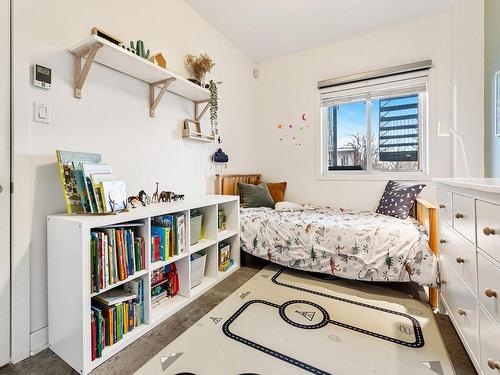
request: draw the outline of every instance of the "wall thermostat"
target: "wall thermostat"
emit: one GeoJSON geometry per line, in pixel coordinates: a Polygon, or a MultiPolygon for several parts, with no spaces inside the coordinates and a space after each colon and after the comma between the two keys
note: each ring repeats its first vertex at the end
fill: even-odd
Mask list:
{"type": "Polygon", "coordinates": [[[35,64],[33,67],[33,83],[34,85],[42,88],[49,89],[51,88],[51,69],[40,65],[35,64]]]}

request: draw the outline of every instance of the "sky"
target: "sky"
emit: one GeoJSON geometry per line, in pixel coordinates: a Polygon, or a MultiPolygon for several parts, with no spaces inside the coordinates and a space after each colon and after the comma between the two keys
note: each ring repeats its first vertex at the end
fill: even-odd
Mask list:
{"type": "MultiPolygon", "coordinates": [[[[352,140],[351,135],[357,133],[366,134],[366,104],[363,100],[356,102],[346,103],[338,106],[338,129],[337,127],[338,135],[337,134],[339,148],[352,140]]],[[[379,129],[379,114],[380,100],[372,100],[372,110],[371,117],[372,133],[376,139],[378,139],[379,129]]],[[[415,98],[408,98],[404,99],[398,100],[396,104],[404,104],[413,102],[415,98]]],[[[394,113],[398,115],[410,114],[413,110],[404,110],[394,113]]]]}

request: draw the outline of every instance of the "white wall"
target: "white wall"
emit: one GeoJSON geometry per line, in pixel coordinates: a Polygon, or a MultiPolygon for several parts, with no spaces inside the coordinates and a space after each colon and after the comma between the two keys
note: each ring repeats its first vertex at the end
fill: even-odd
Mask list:
{"type": "MultiPolygon", "coordinates": [[[[450,139],[436,136],[438,121],[448,121],[450,117],[450,16],[448,12],[404,25],[356,37],[343,41],[265,62],[259,65],[260,74],[257,85],[257,96],[259,136],[259,155],[264,177],[276,181],[288,181],[287,200],[333,205],[342,207],[372,209],[376,206],[387,181],[381,180],[350,181],[346,180],[320,181],[316,179],[316,157],[317,133],[319,125],[319,108],[317,84],[320,80],[429,59],[433,61],[433,67],[430,72],[429,91],[429,155],[431,176],[451,176],[450,139]],[[301,113],[306,113],[307,123],[300,119],[301,113]],[[284,134],[288,135],[287,140],[279,141],[284,134]],[[276,128],[281,122],[286,130],[276,128]],[[291,130],[287,128],[290,123],[295,127],[291,130]]],[[[427,188],[425,194],[433,197],[433,188],[427,188]]]]}
{"type": "Polygon", "coordinates": [[[193,117],[193,103],[168,93],[157,108],[155,119],[148,118],[148,85],[99,65],[92,66],[80,100],[73,98],[73,59],[68,49],[86,38],[94,25],[126,40],[142,39],[152,51],[163,51],[170,69],[187,77],[183,59],[186,54],[207,52],[217,64],[211,76],[222,81],[219,117],[224,148],[231,157],[230,170],[245,172],[254,171],[253,155],[255,147],[254,115],[255,103],[255,82],[252,75],[253,63],[181,0],[106,1],[90,0],[83,2],[60,0],[44,1],[43,6],[35,0],[15,0],[13,9],[14,149],[14,208],[13,267],[15,271],[13,315],[14,321],[13,360],[27,357],[30,332],[32,349],[37,350],[46,343],[47,307],[47,282],[46,215],[65,211],[56,163],[55,150],[59,149],[102,153],[105,161],[113,167],[115,177],[126,181],[130,193],[137,193],[140,188],[152,192],[157,180],[162,190],[171,190],[189,194],[212,192],[214,171],[209,160],[215,146],[183,141],[180,136],[182,120],[193,117]],[[53,68],[53,88],[48,91],[30,86],[30,68],[34,62],[53,68]],[[50,104],[52,120],[50,126],[33,123],[33,101],[50,104]]]}
{"type": "MultiPolygon", "coordinates": [[[[484,149],[484,21],[484,1],[476,0],[456,0],[452,9],[451,38],[451,78],[452,100],[451,104],[452,116],[451,124],[464,139],[466,151],[472,177],[483,177],[485,168],[484,149]]],[[[453,146],[453,173],[454,177],[466,177],[466,169],[462,153],[456,139],[454,139],[453,146]]]]}

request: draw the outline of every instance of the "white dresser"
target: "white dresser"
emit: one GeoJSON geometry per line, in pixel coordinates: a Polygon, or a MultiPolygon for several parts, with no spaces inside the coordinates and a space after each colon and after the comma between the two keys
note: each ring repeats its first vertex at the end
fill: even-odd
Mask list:
{"type": "Polygon", "coordinates": [[[439,250],[441,281],[440,299],[455,327],[478,372],[487,375],[500,375],[500,179],[437,179],[439,216],[439,250]]]}

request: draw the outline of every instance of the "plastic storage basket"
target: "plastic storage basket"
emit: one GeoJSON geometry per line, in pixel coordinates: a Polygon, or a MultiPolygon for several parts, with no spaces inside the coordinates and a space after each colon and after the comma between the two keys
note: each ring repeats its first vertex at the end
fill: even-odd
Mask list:
{"type": "Polygon", "coordinates": [[[206,251],[203,250],[198,252],[191,255],[191,288],[195,287],[201,283],[205,272],[205,268],[207,255],[206,251]]]}
{"type": "Polygon", "coordinates": [[[192,245],[198,243],[201,238],[201,234],[202,222],[203,214],[200,212],[192,212],[190,218],[190,245],[192,245]]]}

